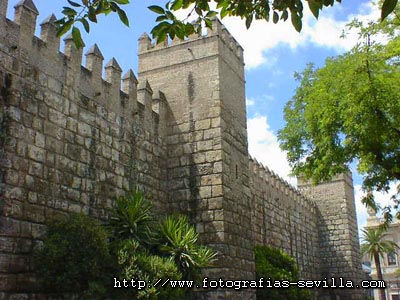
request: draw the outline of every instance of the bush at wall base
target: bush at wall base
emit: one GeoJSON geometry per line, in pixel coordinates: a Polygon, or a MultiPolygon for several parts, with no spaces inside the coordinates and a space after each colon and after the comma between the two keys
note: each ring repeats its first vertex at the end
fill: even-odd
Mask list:
{"type": "Polygon", "coordinates": [[[42,287],[49,293],[71,293],[85,295],[102,295],[105,291],[105,287],[108,279],[107,276],[111,271],[112,259],[109,250],[106,232],[99,222],[83,214],[72,214],[67,217],[62,219],[53,220],[48,223],[48,229],[47,236],[41,247],[36,249],[34,255],[35,268],[42,287]]]}
{"type": "Polygon", "coordinates": [[[135,288],[114,288],[115,277],[120,283],[124,279],[144,280],[148,282],[156,282],[159,278],[177,280],[182,279],[185,273],[185,279],[195,279],[203,267],[209,267],[216,253],[208,248],[197,243],[198,235],[194,228],[184,216],[175,215],[164,218],[157,217],[162,221],[156,222],[157,218],[151,212],[150,205],[141,192],[137,191],[117,199],[109,221],[103,226],[96,220],[84,214],[72,214],[64,218],[49,222],[47,236],[42,245],[36,249],[34,255],[35,269],[37,276],[40,280],[43,292],[60,296],[66,299],[94,300],[105,299],[132,299],[165,300],[169,299],[180,300],[190,296],[191,290],[164,288],[147,288],[139,290],[135,288]],[[182,262],[177,253],[191,258],[192,263],[183,268],[178,262],[182,262]]]}
{"type": "Polygon", "coordinates": [[[299,280],[297,267],[294,259],[282,250],[266,246],[255,246],[255,263],[257,280],[264,277],[264,284],[265,288],[260,288],[256,290],[257,300],[280,300],[284,299],[299,300],[308,300],[312,299],[311,293],[307,290],[296,287],[284,288],[266,288],[267,285],[274,286],[274,283],[279,284],[278,281],[286,280],[292,282],[299,280]]]}

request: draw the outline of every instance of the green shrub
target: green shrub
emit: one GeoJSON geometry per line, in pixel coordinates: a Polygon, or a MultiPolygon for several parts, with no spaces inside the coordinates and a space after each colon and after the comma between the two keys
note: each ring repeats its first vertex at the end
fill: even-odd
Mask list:
{"type": "Polygon", "coordinates": [[[67,295],[72,294],[80,299],[90,300],[117,299],[175,300],[186,299],[192,291],[177,288],[173,289],[168,287],[148,287],[141,289],[130,287],[114,288],[114,278],[120,281],[142,280],[148,283],[155,282],[159,279],[166,279],[179,280],[183,278],[190,278],[200,273],[201,268],[209,265],[215,254],[211,249],[197,244],[198,234],[185,216],[166,217],[163,222],[156,222],[156,218],[152,213],[150,204],[141,192],[137,191],[117,199],[109,221],[103,227],[97,221],[83,214],[73,214],[66,218],[49,222],[47,236],[42,246],[35,251],[35,262],[37,274],[47,292],[67,295]]]}
{"type": "Polygon", "coordinates": [[[198,234],[194,226],[189,223],[189,219],[185,216],[181,215],[172,215],[167,217],[159,224],[159,248],[162,254],[171,257],[182,274],[185,280],[191,279],[193,280],[197,279],[201,272],[201,268],[209,267],[217,253],[207,247],[198,244],[198,234]]]}
{"type": "MultiPolygon", "coordinates": [[[[121,268],[120,273],[120,278],[126,278],[145,281],[147,283],[151,282],[155,283],[159,279],[164,279],[178,280],[182,279],[182,275],[179,271],[174,261],[169,258],[151,254],[142,248],[137,241],[131,240],[126,240],[121,243],[117,256],[118,256],[118,262],[121,268]]],[[[123,297],[133,299],[174,299],[178,300],[183,298],[184,291],[181,289],[166,287],[156,288],[152,286],[140,290],[134,289],[130,289],[120,290],[123,297]]]]}
{"type": "Polygon", "coordinates": [[[133,239],[139,242],[141,245],[146,246],[152,243],[152,235],[151,231],[154,226],[154,217],[152,211],[152,206],[143,193],[139,191],[134,191],[125,196],[121,196],[116,199],[114,207],[111,213],[111,217],[107,225],[112,233],[112,237],[117,241],[129,239],[133,239]]]}
{"type": "MultiPolygon", "coordinates": [[[[264,277],[264,281],[270,280],[272,283],[276,280],[287,280],[292,282],[298,280],[298,270],[294,259],[282,250],[266,246],[255,246],[255,260],[256,274],[257,280],[264,277]]],[[[256,293],[257,297],[257,300],[279,300],[283,299],[300,300],[308,300],[312,298],[309,291],[293,286],[289,288],[259,288],[256,293]]]]}
{"type": "Polygon", "coordinates": [[[110,270],[111,257],[109,253],[106,231],[102,227],[97,221],[83,214],[72,214],[63,219],[55,220],[48,223],[48,230],[47,237],[44,241],[43,245],[37,249],[34,254],[34,260],[37,274],[42,284],[48,292],[63,293],[71,293],[84,294],[90,297],[92,293],[96,294],[106,292],[102,287],[109,279],[104,277],[110,270]]]}

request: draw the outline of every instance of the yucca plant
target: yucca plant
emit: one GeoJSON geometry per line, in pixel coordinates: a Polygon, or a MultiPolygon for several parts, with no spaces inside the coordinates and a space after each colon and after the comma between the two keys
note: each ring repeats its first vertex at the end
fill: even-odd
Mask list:
{"type": "Polygon", "coordinates": [[[160,245],[159,250],[165,255],[169,256],[176,264],[183,275],[183,279],[195,279],[199,273],[201,268],[210,266],[216,256],[216,252],[207,247],[197,244],[198,236],[194,226],[190,224],[188,219],[186,216],[178,215],[167,216],[161,223],[159,231],[160,245]]]}
{"type": "Polygon", "coordinates": [[[151,230],[154,224],[154,218],[151,211],[152,207],[150,203],[142,192],[138,190],[136,190],[125,196],[121,196],[116,199],[115,206],[112,212],[112,215],[107,226],[111,231],[115,240],[127,240],[134,239],[142,245],[146,245],[152,242],[152,237],[151,230]]]}

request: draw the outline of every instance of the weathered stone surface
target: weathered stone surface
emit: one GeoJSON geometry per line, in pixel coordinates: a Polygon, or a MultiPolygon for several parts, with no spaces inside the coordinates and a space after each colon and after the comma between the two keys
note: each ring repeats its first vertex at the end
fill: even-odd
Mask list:
{"type": "MultiPolygon", "coordinates": [[[[0,151],[2,196],[0,203],[0,299],[42,299],[43,294],[31,295],[37,283],[31,269],[30,256],[33,246],[44,238],[47,220],[73,212],[89,213],[100,219],[107,219],[114,197],[137,187],[150,194],[157,211],[179,211],[191,215],[202,241],[220,252],[220,260],[204,275],[237,279],[253,279],[255,274],[253,247],[259,243],[282,248],[296,259],[302,278],[320,279],[327,274],[340,274],[350,279],[358,280],[360,266],[352,183],[348,177],[316,187],[300,185],[305,190],[302,194],[260,165],[248,158],[244,80],[243,50],[217,20],[209,34],[203,37],[192,36],[186,41],[174,41],[173,45],[161,44],[154,48],[145,36],[139,41],[139,94],[136,77],[130,71],[124,78],[124,92],[120,91],[120,68],[113,58],[108,66],[107,82],[101,79],[103,57],[97,46],[88,51],[88,70],[81,67],[81,52],[71,47],[71,39],[67,37],[65,55],[55,55],[59,44],[44,31],[44,42],[34,38],[36,14],[29,0],[26,8],[34,14],[24,20],[18,14],[19,25],[0,17],[0,45],[18,45],[21,51],[10,50],[8,46],[0,47],[0,119],[7,135],[0,151]],[[11,76],[14,84],[8,84],[11,76]],[[2,29],[7,28],[6,36],[2,29]]],[[[221,290],[204,293],[204,299],[255,299],[254,289],[243,292],[221,290]]],[[[343,299],[360,299],[352,289],[336,292],[343,299]]],[[[6,11],[7,0],[1,9],[6,11]]]]}

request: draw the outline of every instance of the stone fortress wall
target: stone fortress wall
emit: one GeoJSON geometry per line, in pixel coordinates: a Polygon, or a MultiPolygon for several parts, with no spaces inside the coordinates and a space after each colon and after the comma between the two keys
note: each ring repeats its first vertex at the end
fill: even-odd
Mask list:
{"type": "Polygon", "coordinates": [[[267,168],[252,160],[250,163],[250,171],[252,175],[253,205],[253,228],[255,243],[261,245],[265,244],[284,249],[289,254],[296,259],[301,274],[303,278],[312,278],[316,279],[320,277],[321,258],[320,254],[319,235],[319,230],[315,230],[318,226],[318,218],[317,207],[314,201],[308,199],[298,190],[292,187],[281,179],[267,168]]]}
{"type": "MultiPolygon", "coordinates": [[[[151,195],[153,203],[160,212],[180,211],[189,214],[201,235],[202,241],[220,252],[218,263],[207,271],[207,276],[235,279],[251,279],[255,276],[253,246],[262,244],[280,247],[296,258],[303,278],[322,279],[326,276],[342,276],[356,281],[362,277],[351,177],[340,176],[331,182],[314,187],[300,182],[305,194],[290,186],[266,168],[248,157],[243,49],[217,19],[205,37],[194,35],[183,41],[176,40],[154,45],[145,33],[139,40],[139,80],[130,69],[124,74],[114,57],[105,65],[106,79],[102,79],[103,57],[96,44],[86,52],[86,65],[82,66],[82,50],[77,50],[69,36],[64,39],[64,51],[60,52],[60,41],[56,36],[55,17],[51,16],[42,22],[40,38],[34,36],[38,12],[32,0],[23,0],[16,5],[14,21],[6,19],[7,0],[0,2],[0,159],[1,163],[0,232],[0,299],[13,299],[38,293],[30,255],[35,244],[44,237],[46,220],[57,215],[73,212],[84,212],[100,219],[106,219],[114,198],[138,186],[151,195]]],[[[254,299],[254,290],[241,291],[212,291],[201,296],[208,299],[254,299]]],[[[343,299],[359,299],[354,290],[329,291],[343,299]]],[[[319,298],[324,300],[324,292],[317,292],[319,298]]]]}

